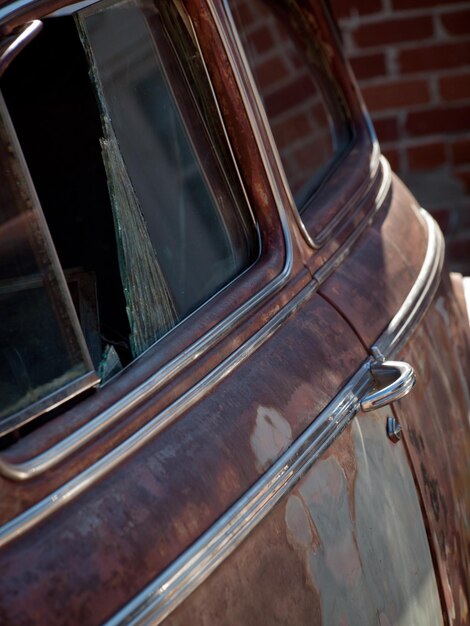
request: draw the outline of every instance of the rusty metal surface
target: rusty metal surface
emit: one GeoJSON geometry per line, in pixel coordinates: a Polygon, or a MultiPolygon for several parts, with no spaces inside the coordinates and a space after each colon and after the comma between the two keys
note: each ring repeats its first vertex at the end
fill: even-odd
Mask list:
{"type": "Polygon", "coordinates": [[[382,211],[374,222],[357,243],[355,248],[334,274],[320,287],[320,293],[346,316],[364,343],[369,346],[374,342],[401,306],[417,278],[425,257],[427,240],[426,228],[417,211],[417,205],[409,192],[398,179],[394,178],[390,201],[386,210],[382,211]]]}
{"type": "MultiPolygon", "coordinates": [[[[47,623],[99,623],[109,617],[196,539],[205,530],[241,495],[303,430],[340,388],[365,356],[352,332],[330,306],[317,296],[313,296],[269,341],[206,397],[148,445],[88,491],[39,526],[2,549],[0,560],[4,582],[0,590],[0,605],[7,623],[14,618],[17,625],[41,619],[47,623]],[[62,614],[64,597],[68,599],[67,615],[62,614]],[[22,600],[26,594],[30,600],[26,606],[22,600]]],[[[31,482],[31,488],[38,490],[39,480],[31,482]]]]}
{"type": "Polygon", "coordinates": [[[367,415],[359,415],[296,487],[225,563],[163,623],[175,626],[188,623],[237,625],[246,624],[296,624],[358,626],[376,625],[427,626],[442,624],[440,602],[423,520],[413,478],[403,445],[390,443],[385,436],[386,409],[367,415]]]}
{"type": "Polygon", "coordinates": [[[401,357],[414,364],[417,380],[416,388],[409,398],[399,402],[396,411],[401,422],[425,506],[431,542],[434,550],[450,625],[462,626],[469,623],[470,558],[470,342],[468,326],[447,274],[443,274],[443,279],[434,304],[412,339],[402,352],[401,357]]]}

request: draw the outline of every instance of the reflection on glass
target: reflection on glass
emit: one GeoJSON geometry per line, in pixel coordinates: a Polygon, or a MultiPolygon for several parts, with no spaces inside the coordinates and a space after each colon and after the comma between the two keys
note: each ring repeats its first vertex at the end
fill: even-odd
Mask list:
{"type": "Polygon", "coordinates": [[[96,376],[91,372],[92,366],[61,271],[58,265],[40,209],[26,178],[25,168],[3,100],[0,98],[0,159],[2,163],[2,175],[0,183],[0,394],[0,433],[6,432],[66,397],[96,382],[96,376]]]}
{"type": "Polygon", "coordinates": [[[286,0],[267,2],[263,0],[228,0],[236,26],[265,109],[291,190],[300,210],[316,189],[336,153],[345,147],[349,139],[348,127],[337,106],[327,106],[325,90],[321,91],[321,61],[312,44],[311,32],[298,6],[286,0]]]}
{"type": "Polygon", "coordinates": [[[92,72],[103,117],[103,149],[120,253],[120,268],[127,302],[134,356],[142,351],[179,319],[186,315],[231,280],[254,260],[258,247],[256,229],[247,208],[239,182],[234,174],[227,176],[228,151],[222,140],[223,131],[188,19],[175,5],[167,2],[144,11],[129,1],[86,10],[81,15],[80,23],[84,45],[91,60],[92,72]]]}

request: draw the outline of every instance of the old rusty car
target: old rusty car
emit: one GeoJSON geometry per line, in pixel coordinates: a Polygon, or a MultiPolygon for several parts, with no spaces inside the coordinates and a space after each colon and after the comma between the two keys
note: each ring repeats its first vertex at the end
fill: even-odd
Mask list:
{"type": "Polygon", "coordinates": [[[435,223],[392,172],[380,149],[339,42],[339,34],[327,6],[316,0],[105,0],[67,4],[67,0],[14,0],[0,3],[0,311],[0,623],[7,625],[188,624],[261,625],[462,625],[469,623],[470,522],[469,327],[462,277],[445,270],[443,237],[435,223]]]}

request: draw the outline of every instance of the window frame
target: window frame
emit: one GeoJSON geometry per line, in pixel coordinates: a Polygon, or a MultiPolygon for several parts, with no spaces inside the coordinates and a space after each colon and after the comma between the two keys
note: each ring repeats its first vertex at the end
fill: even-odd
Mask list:
{"type": "MultiPolygon", "coordinates": [[[[168,331],[99,390],[100,398],[100,411],[96,415],[96,401],[84,399],[69,410],[66,405],[62,414],[55,413],[53,422],[61,421],[62,439],[70,439],[69,446],[60,444],[61,450],[50,457],[53,465],[69,453],[63,450],[73,451],[110,425],[109,412],[113,415],[111,422],[118,418],[126,411],[153,394],[195,361],[200,359],[229,335],[238,333],[239,328],[252,312],[283,287],[290,277],[293,266],[293,245],[288,219],[282,204],[275,195],[261,155],[250,155],[251,165],[255,164],[259,177],[254,189],[247,174],[247,168],[241,164],[240,150],[249,153],[249,147],[241,142],[235,146],[233,128],[227,129],[227,111],[222,112],[223,105],[219,98],[222,85],[225,96],[224,103],[232,107],[237,119],[234,125],[243,129],[243,134],[250,137],[251,147],[260,145],[237,81],[233,79],[233,62],[227,55],[217,30],[218,46],[210,45],[211,53],[216,46],[223,52],[224,61],[216,67],[232,75],[229,88],[221,81],[215,88],[212,74],[207,68],[208,43],[202,44],[200,34],[196,33],[200,53],[222,122],[233,163],[233,174],[239,177],[250,209],[255,217],[259,242],[259,254],[257,260],[168,331]],[[261,210],[260,196],[265,209],[269,205],[269,211],[261,210]],[[238,96],[235,103],[234,92],[238,96]]],[[[51,7],[38,0],[13,8],[11,16],[0,15],[0,32],[7,32],[31,17],[37,19],[47,16],[60,7],[73,11],[74,3],[60,1],[51,7]]],[[[186,4],[186,10],[194,25],[194,20],[188,8],[190,0],[186,4]]]]}
{"type": "MultiPolygon", "coordinates": [[[[230,25],[232,37],[236,44],[255,97],[259,116],[267,137],[272,166],[276,171],[277,177],[290,210],[306,243],[313,250],[321,248],[331,240],[335,232],[351,215],[378,175],[380,168],[379,158],[380,154],[377,139],[348,62],[344,56],[339,38],[339,33],[328,5],[322,0],[320,8],[314,0],[307,0],[303,4],[310,13],[312,20],[308,21],[312,31],[312,36],[333,45],[333,54],[324,54],[325,75],[340,107],[343,107],[351,132],[350,142],[331,160],[319,185],[306,204],[300,210],[296,205],[267,116],[230,8],[229,0],[222,0],[226,22],[230,25]]],[[[324,104],[328,108],[330,98],[324,98],[324,104]]],[[[208,0],[212,5],[214,0],[208,0]]]]}

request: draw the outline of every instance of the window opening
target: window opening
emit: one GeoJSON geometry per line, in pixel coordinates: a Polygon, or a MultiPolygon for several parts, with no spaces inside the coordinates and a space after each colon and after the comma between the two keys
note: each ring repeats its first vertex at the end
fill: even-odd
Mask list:
{"type": "Polygon", "coordinates": [[[289,185],[297,207],[301,212],[325,178],[336,158],[343,153],[350,141],[351,131],[341,104],[330,81],[310,24],[302,10],[301,3],[287,0],[229,0],[229,5],[250,67],[261,98],[289,185]]]}
{"type": "MultiPolygon", "coordinates": [[[[47,226],[38,203],[37,217],[43,220],[43,238],[52,270],[45,273],[56,281],[45,290],[42,269],[30,265],[13,276],[4,267],[4,280],[20,278],[26,289],[15,287],[17,307],[0,321],[4,341],[14,360],[27,328],[36,330],[22,358],[32,370],[57,350],[56,363],[67,362],[61,371],[87,376],[92,362],[102,381],[106,381],[156,341],[163,334],[238,276],[256,260],[259,252],[258,231],[235,166],[219,112],[191,24],[180,3],[138,4],[131,2],[105,2],[88,7],[76,17],[46,18],[42,31],[9,66],[2,77],[0,85],[27,163],[27,167],[40,201],[47,226]],[[64,345],[43,330],[35,316],[42,307],[45,323],[54,326],[64,345]]],[[[17,190],[10,171],[3,172],[9,183],[0,197],[0,223],[10,224],[9,204],[17,190]]],[[[3,254],[19,255],[31,236],[25,232],[10,241],[3,254]]],[[[62,379],[55,371],[50,376],[65,396],[69,374],[62,379]]],[[[14,198],[17,214],[26,211],[25,197],[14,198]]],[[[32,400],[21,391],[24,407],[32,400]]],[[[33,246],[32,258],[43,258],[33,246]]]]}

